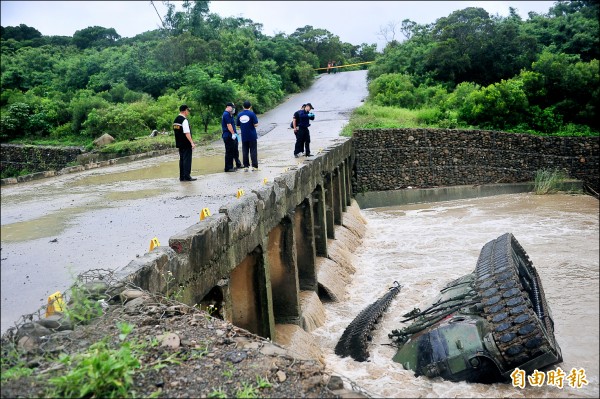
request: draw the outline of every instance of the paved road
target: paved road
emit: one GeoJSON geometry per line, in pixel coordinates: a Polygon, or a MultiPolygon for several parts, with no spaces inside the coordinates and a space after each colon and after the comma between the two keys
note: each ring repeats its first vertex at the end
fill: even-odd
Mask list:
{"type": "Polygon", "coordinates": [[[153,237],[157,237],[162,245],[167,245],[169,237],[196,223],[203,208],[208,208],[213,216],[227,202],[234,200],[238,189],[247,191],[260,186],[265,178],[271,181],[287,167],[310,161],[293,157],[294,135],[289,126],[292,114],[305,102],[313,103],[316,118],[311,127],[311,148],[313,153],[340,140],[339,133],[348,120],[352,110],[360,105],[367,95],[366,70],[319,76],[309,90],[292,96],[283,104],[259,117],[259,133],[258,150],[260,171],[224,173],[224,145],[219,141],[195,150],[191,174],[198,177],[198,181],[181,183],[178,179],[178,157],[176,153],[155,158],[50,178],[1,188],[1,332],[14,324],[21,315],[33,312],[46,303],[48,295],[70,286],[79,273],[92,269],[118,269],[125,266],[133,259],[146,253],[153,237]]]}

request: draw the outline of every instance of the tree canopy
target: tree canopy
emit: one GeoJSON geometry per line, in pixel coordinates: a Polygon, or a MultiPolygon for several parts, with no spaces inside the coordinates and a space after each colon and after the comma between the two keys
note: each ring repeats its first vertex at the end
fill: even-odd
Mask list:
{"type": "MultiPolygon", "coordinates": [[[[600,84],[598,64],[600,47],[599,32],[599,3],[594,1],[557,1],[546,15],[530,13],[528,21],[523,21],[513,8],[507,17],[491,16],[483,8],[471,7],[456,11],[432,24],[423,25],[407,20],[403,20],[401,30],[407,39],[402,42],[391,40],[369,70],[370,98],[378,105],[392,105],[414,109],[427,106],[440,107],[442,118],[452,114],[457,121],[470,125],[494,129],[531,130],[550,133],[563,129],[596,130],[600,128],[598,111],[600,84]],[[436,85],[447,94],[442,96],[440,90],[432,90],[436,85]],[[471,88],[467,96],[464,92],[465,87],[471,88]],[[461,104],[455,100],[460,92],[461,104]]],[[[387,26],[384,33],[392,32],[395,26],[387,26]]]]}
{"type": "Polygon", "coordinates": [[[264,112],[275,106],[288,94],[303,90],[311,84],[318,69],[334,59],[338,65],[372,61],[368,74],[370,99],[378,104],[409,108],[436,107],[442,118],[495,129],[516,128],[547,131],[571,124],[598,129],[598,54],[599,48],[598,1],[561,1],[542,16],[531,12],[526,22],[512,9],[508,17],[492,16],[479,7],[467,7],[425,26],[405,19],[399,27],[391,24],[381,31],[390,39],[381,53],[375,44],[364,43],[357,45],[341,41],[339,37],[326,29],[310,26],[299,27],[291,34],[264,35],[261,24],[242,17],[222,17],[209,11],[209,1],[184,1],[180,12],[170,2],[158,28],[130,38],[122,38],[114,28],[93,26],[73,32],[73,36],[44,36],[34,28],[25,25],[0,27],[1,60],[0,138],[3,142],[26,137],[73,137],[92,141],[98,134],[108,133],[124,139],[148,134],[149,129],[168,130],[180,103],[185,102],[198,111],[191,116],[192,123],[209,133],[209,125],[217,126],[224,102],[250,100],[256,112],[264,112]]]}
{"type": "Polygon", "coordinates": [[[273,107],[287,94],[300,91],[311,84],[317,68],[326,66],[331,56],[349,63],[374,59],[376,44],[356,46],[342,42],[339,37],[323,29],[300,29],[293,35],[278,34],[272,37],[262,34],[262,25],[246,18],[222,17],[209,11],[209,1],[184,1],[179,12],[171,2],[165,2],[167,9],[158,28],[130,38],[122,38],[113,27],[91,26],[74,32],[72,37],[44,36],[34,28],[24,25],[1,28],[1,73],[2,141],[27,137],[57,137],[73,136],[92,140],[97,134],[108,133],[123,138],[147,134],[148,129],[169,129],[179,103],[186,102],[199,111],[190,118],[208,133],[209,124],[218,122],[224,102],[251,100],[257,112],[264,112],[273,107]],[[169,105],[163,110],[157,104],[169,105]]]}

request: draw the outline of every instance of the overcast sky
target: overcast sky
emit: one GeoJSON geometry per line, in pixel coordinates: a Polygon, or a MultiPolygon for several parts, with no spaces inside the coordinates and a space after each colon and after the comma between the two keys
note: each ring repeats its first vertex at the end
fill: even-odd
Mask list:
{"type": "MultiPolygon", "coordinates": [[[[263,25],[263,34],[271,36],[280,32],[291,34],[298,28],[308,25],[327,30],[344,41],[354,45],[377,43],[380,50],[386,42],[378,34],[385,25],[407,19],[423,24],[435,22],[438,18],[447,16],[454,11],[470,7],[482,7],[492,15],[508,16],[510,6],[514,8],[523,19],[527,19],[528,12],[545,13],[556,3],[552,1],[211,1],[209,5],[210,11],[224,17],[230,16],[247,18],[263,25]]],[[[92,26],[114,28],[121,37],[131,37],[143,32],[156,29],[160,26],[159,16],[150,1],[1,1],[1,25],[5,27],[24,24],[35,28],[44,35],[72,36],[76,31],[92,26]]],[[[153,1],[162,18],[167,10],[162,1],[153,1]]],[[[177,10],[181,10],[181,2],[174,2],[177,10]]],[[[395,39],[403,39],[397,34],[395,39]]]]}

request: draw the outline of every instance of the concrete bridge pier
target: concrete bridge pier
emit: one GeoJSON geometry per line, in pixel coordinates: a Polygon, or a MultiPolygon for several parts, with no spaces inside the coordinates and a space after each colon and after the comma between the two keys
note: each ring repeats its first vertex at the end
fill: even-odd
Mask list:
{"type": "Polygon", "coordinates": [[[323,151],[298,167],[275,178],[272,184],[262,186],[222,206],[218,214],[205,219],[169,239],[169,248],[159,247],[132,262],[119,272],[124,279],[152,292],[164,292],[189,305],[197,305],[211,313],[251,332],[285,345],[300,340],[309,341],[308,333],[324,323],[324,312],[320,297],[326,300],[334,300],[344,293],[330,244],[336,237],[336,229],[342,227],[344,213],[352,202],[351,184],[352,146],[349,139],[323,151]],[[319,281],[319,276],[327,276],[326,281],[319,281]],[[328,270],[319,270],[324,263],[328,270]]]}

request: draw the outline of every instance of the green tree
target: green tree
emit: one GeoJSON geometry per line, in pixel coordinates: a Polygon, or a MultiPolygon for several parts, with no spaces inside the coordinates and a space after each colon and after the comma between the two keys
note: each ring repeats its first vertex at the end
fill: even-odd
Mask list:
{"type": "Polygon", "coordinates": [[[539,42],[546,47],[553,46],[557,53],[576,54],[580,56],[583,61],[590,61],[594,59],[600,59],[599,22],[600,3],[592,0],[583,0],[567,1],[559,0],[551,7],[547,15],[530,14],[530,21],[525,27],[530,34],[536,37],[539,42]]]}
{"type": "Polygon", "coordinates": [[[28,133],[26,124],[31,113],[31,110],[28,104],[22,103],[14,103],[9,105],[5,111],[3,111],[0,117],[0,137],[3,141],[25,136],[28,133]]]}
{"type": "Polygon", "coordinates": [[[62,57],[60,49],[53,46],[43,46],[37,48],[25,47],[18,50],[9,58],[2,57],[2,75],[1,79],[2,89],[6,89],[13,88],[23,90],[27,90],[42,85],[49,86],[56,75],[55,68],[56,65],[62,57]]]}
{"type": "Polygon", "coordinates": [[[72,131],[78,134],[82,133],[85,135],[86,131],[82,132],[82,126],[91,112],[94,111],[98,113],[100,109],[109,107],[109,102],[94,94],[91,90],[78,90],[69,105],[72,111],[72,131]]]}
{"type": "Polygon", "coordinates": [[[163,19],[163,27],[170,35],[177,36],[185,32],[188,32],[194,35],[200,35],[203,31],[204,19],[209,10],[209,1],[190,1],[186,0],[182,2],[183,11],[175,11],[175,5],[168,1],[162,1],[167,7],[167,12],[163,19]]]}
{"type": "Polygon", "coordinates": [[[190,65],[197,63],[206,63],[209,59],[210,50],[208,44],[205,40],[193,36],[188,32],[175,36],[170,36],[156,44],[152,50],[153,56],[158,66],[163,70],[171,72],[178,71],[190,65]]]}
{"type": "Polygon", "coordinates": [[[465,99],[465,103],[459,113],[459,118],[470,124],[493,129],[508,129],[527,122],[528,111],[529,107],[527,97],[524,91],[522,81],[512,79],[510,80],[503,80],[476,91],[472,91],[465,99]]]}
{"type": "Polygon", "coordinates": [[[408,75],[400,74],[383,74],[369,84],[369,97],[375,104],[383,106],[391,106],[403,108],[414,109],[417,103],[414,93],[415,88],[408,75]]]}
{"type": "Polygon", "coordinates": [[[244,77],[259,60],[259,53],[255,44],[256,41],[251,31],[247,29],[242,29],[234,32],[226,31],[221,33],[222,52],[219,58],[220,64],[223,71],[222,73],[225,79],[229,79],[242,80],[244,77]]]}
{"type": "Polygon", "coordinates": [[[125,140],[147,134],[151,129],[144,117],[143,110],[133,104],[120,104],[116,105],[109,105],[103,108],[95,108],[90,110],[85,121],[82,124],[83,132],[86,136],[91,138],[98,137],[105,133],[109,134],[118,140],[125,140]]]}
{"type": "Polygon", "coordinates": [[[284,94],[282,87],[282,81],[280,77],[273,72],[275,69],[275,61],[262,61],[260,66],[256,68],[256,72],[247,74],[244,78],[242,86],[245,89],[256,98],[254,108],[255,112],[261,112],[272,108],[283,98],[284,94]]]}
{"type": "Polygon", "coordinates": [[[356,57],[358,62],[363,62],[374,61],[377,55],[377,44],[371,44],[363,43],[358,47],[356,57]]]}
{"type": "Polygon", "coordinates": [[[208,125],[215,119],[220,118],[227,102],[231,101],[236,98],[236,89],[232,81],[223,81],[223,77],[219,75],[210,76],[198,66],[193,66],[186,69],[185,78],[186,85],[179,90],[183,93],[188,93],[190,98],[196,106],[192,106],[193,113],[199,117],[205,133],[208,133],[208,125]]]}
{"type": "MultiPolygon", "coordinates": [[[[419,25],[415,23],[410,25],[411,29],[410,37],[405,41],[401,43],[395,41],[387,45],[382,54],[376,57],[376,62],[370,65],[367,77],[368,81],[371,81],[383,74],[392,73],[411,74],[417,78],[427,76],[428,72],[426,68],[425,62],[434,44],[431,38],[431,27],[428,25],[419,25]]],[[[408,20],[404,21],[408,24],[408,20]]]]}
{"type": "Polygon", "coordinates": [[[600,88],[599,63],[597,59],[589,62],[582,62],[578,55],[554,54],[551,50],[547,50],[542,53],[537,61],[532,64],[532,70],[543,77],[543,87],[536,90],[541,94],[531,98],[535,99],[534,105],[538,105],[542,109],[551,107],[564,118],[564,122],[570,122],[589,125],[598,128],[598,108],[600,88]]]}
{"type": "Polygon", "coordinates": [[[17,41],[21,41],[34,39],[42,37],[42,34],[37,29],[28,26],[24,24],[20,24],[19,26],[14,26],[0,27],[0,37],[4,40],[13,39],[17,41]]]}
{"type": "Polygon", "coordinates": [[[114,45],[120,38],[114,28],[106,28],[99,26],[94,26],[76,31],[73,35],[73,42],[78,48],[83,49],[94,47],[99,48],[103,48],[114,45]]]}
{"type": "Polygon", "coordinates": [[[329,61],[335,60],[338,65],[346,61],[349,55],[344,54],[342,43],[338,37],[325,29],[315,28],[309,25],[299,28],[289,36],[292,39],[297,39],[304,48],[309,52],[316,55],[318,59],[318,64],[313,67],[326,67],[329,61]]]}
{"type": "Polygon", "coordinates": [[[276,73],[281,77],[282,83],[282,88],[289,93],[297,92],[309,86],[312,81],[314,74],[312,65],[318,64],[318,60],[315,55],[305,50],[297,40],[290,40],[284,34],[280,33],[271,38],[265,39],[256,43],[257,50],[259,51],[260,59],[267,60],[274,60],[276,67],[276,73]]]}
{"type": "Polygon", "coordinates": [[[448,16],[438,19],[433,27],[432,34],[435,44],[427,56],[426,63],[427,69],[433,71],[435,77],[442,81],[453,82],[472,81],[479,82],[483,81],[484,65],[488,64],[489,40],[493,33],[493,22],[486,10],[474,7],[470,7],[465,9],[456,11],[448,16]]]}

